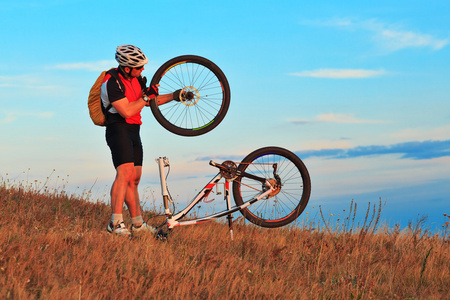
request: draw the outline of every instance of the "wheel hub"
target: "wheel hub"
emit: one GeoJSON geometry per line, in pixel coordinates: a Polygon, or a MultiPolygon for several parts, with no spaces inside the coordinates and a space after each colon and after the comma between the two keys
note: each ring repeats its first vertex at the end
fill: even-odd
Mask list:
{"type": "Polygon", "coordinates": [[[191,106],[196,105],[200,98],[199,92],[195,87],[189,86],[187,86],[182,89],[182,92],[184,92],[183,96],[181,97],[181,101],[184,105],[189,106],[191,106]]]}
{"type": "Polygon", "coordinates": [[[269,179],[268,181],[270,184],[275,190],[269,193],[267,197],[267,199],[271,198],[277,195],[281,190],[281,184],[278,184],[278,181],[275,179],[269,179]]]}

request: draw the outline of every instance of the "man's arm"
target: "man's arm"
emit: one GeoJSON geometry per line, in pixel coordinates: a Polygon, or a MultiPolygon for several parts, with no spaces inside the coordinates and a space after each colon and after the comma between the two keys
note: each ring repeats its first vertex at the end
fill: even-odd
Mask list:
{"type": "Polygon", "coordinates": [[[126,119],[130,118],[141,111],[143,108],[148,103],[141,98],[136,101],[131,102],[130,103],[126,97],[122,98],[122,99],[112,102],[112,105],[122,117],[126,119]]]}
{"type": "MultiPolygon", "coordinates": [[[[149,104],[141,98],[133,102],[129,102],[126,97],[112,103],[113,106],[122,117],[126,119],[130,118],[141,111],[144,106],[149,106],[149,104]]],[[[162,105],[168,103],[174,99],[174,92],[169,94],[161,95],[156,96],[157,105],[162,105]]],[[[150,101],[155,101],[154,98],[150,98],[150,101]]]]}
{"type": "Polygon", "coordinates": [[[177,91],[173,93],[169,94],[160,95],[158,94],[159,86],[161,85],[157,84],[153,86],[151,86],[147,89],[146,94],[150,97],[150,101],[154,101],[156,97],[156,104],[158,105],[162,105],[174,100],[175,96],[175,94],[177,91]]]}
{"type": "Polygon", "coordinates": [[[167,103],[173,100],[174,98],[174,96],[172,92],[171,94],[159,95],[156,97],[157,105],[162,105],[167,103]]]}

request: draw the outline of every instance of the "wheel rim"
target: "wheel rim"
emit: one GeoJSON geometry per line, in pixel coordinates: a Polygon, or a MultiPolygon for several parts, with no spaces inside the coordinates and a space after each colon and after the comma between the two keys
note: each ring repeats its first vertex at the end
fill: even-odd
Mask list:
{"type": "Polygon", "coordinates": [[[183,61],[170,66],[162,75],[158,83],[159,85],[159,94],[168,94],[180,89],[191,92],[194,98],[190,99],[178,101],[173,101],[158,107],[161,114],[168,122],[181,129],[190,130],[199,130],[213,123],[222,110],[225,94],[223,86],[217,74],[207,67],[197,62],[187,61],[183,61]]]}

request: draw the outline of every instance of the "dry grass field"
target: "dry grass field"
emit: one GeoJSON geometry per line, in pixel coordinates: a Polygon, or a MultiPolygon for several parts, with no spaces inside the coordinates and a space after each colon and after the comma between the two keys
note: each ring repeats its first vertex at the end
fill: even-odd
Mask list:
{"type": "MultiPolygon", "coordinates": [[[[411,224],[408,229],[401,231],[397,228],[378,227],[380,210],[368,211],[367,224],[353,225],[351,211],[339,226],[326,223],[318,230],[309,225],[275,229],[264,229],[239,221],[234,224],[234,240],[230,239],[227,226],[216,222],[174,229],[167,242],[161,242],[148,235],[136,236],[130,239],[111,235],[106,232],[105,227],[110,217],[110,208],[104,203],[95,203],[59,192],[50,193],[0,183],[0,299],[159,299],[163,298],[186,299],[450,299],[450,257],[449,222],[444,222],[440,235],[424,230],[420,224],[411,224]]],[[[145,218],[151,217],[154,212],[146,211],[145,218]]],[[[162,222],[157,217],[148,222],[162,222]]]]}

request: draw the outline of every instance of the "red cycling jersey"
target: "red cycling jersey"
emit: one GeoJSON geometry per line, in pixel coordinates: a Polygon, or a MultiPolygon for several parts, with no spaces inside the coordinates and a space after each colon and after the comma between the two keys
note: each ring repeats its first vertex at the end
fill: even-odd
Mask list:
{"type": "MultiPolygon", "coordinates": [[[[109,104],[124,98],[125,96],[130,103],[136,101],[142,97],[142,93],[141,86],[137,78],[125,79],[119,70],[119,77],[124,85],[125,87],[125,94],[122,90],[119,83],[108,73],[105,77],[103,83],[101,87],[101,96],[104,107],[108,107],[109,104]]],[[[142,125],[141,116],[140,112],[125,120],[117,111],[114,107],[112,107],[107,113],[108,124],[120,122],[125,122],[129,124],[135,124],[142,125]]]]}

